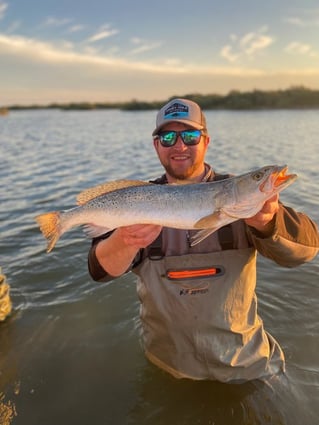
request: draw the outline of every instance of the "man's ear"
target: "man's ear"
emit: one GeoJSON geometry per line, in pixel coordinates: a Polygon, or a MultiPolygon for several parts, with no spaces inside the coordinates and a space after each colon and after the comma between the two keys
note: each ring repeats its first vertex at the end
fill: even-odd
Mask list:
{"type": "Polygon", "coordinates": [[[156,151],[158,150],[159,139],[158,138],[154,138],[153,141],[153,145],[156,151]]]}

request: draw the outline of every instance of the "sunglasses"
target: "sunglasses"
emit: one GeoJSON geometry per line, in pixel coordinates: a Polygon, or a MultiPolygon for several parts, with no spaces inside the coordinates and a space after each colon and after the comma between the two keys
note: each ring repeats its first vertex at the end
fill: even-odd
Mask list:
{"type": "Polygon", "coordinates": [[[179,136],[181,137],[184,144],[188,146],[191,146],[199,144],[202,133],[200,130],[192,130],[176,131],[170,130],[172,131],[163,131],[158,133],[155,137],[159,139],[162,146],[165,147],[171,147],[175,145],[179,136]]]}

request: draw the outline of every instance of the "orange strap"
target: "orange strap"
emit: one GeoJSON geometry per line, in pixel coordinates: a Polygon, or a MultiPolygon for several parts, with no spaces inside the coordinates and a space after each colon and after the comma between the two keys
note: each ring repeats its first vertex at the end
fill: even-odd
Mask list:
{"type": "Polygon", "coordinates": [[[168,270],[166,274],[166,276],[170,279],[174,280],[183,279],[188,279],[200,277],[206,277],[215,275],[220,273],[222,269],[214,267],[210,267],[212,268],[195,269],[183,270],[168,270]]]}

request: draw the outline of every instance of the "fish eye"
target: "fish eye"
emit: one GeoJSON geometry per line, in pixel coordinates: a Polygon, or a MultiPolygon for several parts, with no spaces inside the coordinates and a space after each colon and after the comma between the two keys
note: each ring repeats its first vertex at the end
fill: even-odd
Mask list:
{"type": "Polygon", "coordinates": [[[262,172],[257,172],[255,173],[254,173],[252,177],[253,177],[254,180],[259,181],[264,175],[264,173],[262,172]]]}

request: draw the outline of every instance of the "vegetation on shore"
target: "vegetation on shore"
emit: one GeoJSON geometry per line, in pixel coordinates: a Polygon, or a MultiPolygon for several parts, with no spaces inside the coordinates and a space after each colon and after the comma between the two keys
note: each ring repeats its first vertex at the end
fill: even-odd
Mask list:
{"type": "Polygon", "coordinates": [[[267,91],[257,90],[242,92],[235,90],[230,91],[227,95],[211,94],[204,95],[202,94],[192,94],[176,95],[161,101],[148,102],[144,101],[134,100],[128,102],[106,103],[96,103],[86,102],[62,104],[56,103],[44,106],[35,105],[25,106],[14,105],[5,107],[10,110],[33,109],[45,109],[78,110],[118,109],[126,111],[157,110],[164,104],[171,99],[177,97],[187,98],[196,102],[205,110],[226,110],[251,110],[274,109],[310,109],[319,108],[319,90],[313,90],[300,86],[282,90],[267,91]]]}

